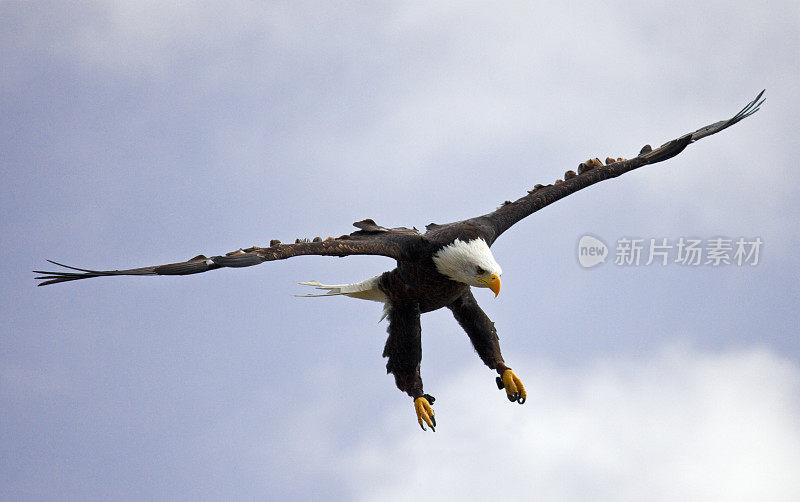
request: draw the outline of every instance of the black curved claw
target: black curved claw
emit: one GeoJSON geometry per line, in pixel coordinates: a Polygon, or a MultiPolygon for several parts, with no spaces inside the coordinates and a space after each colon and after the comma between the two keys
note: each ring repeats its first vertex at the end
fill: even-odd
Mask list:
{"type": "MultiPolygon", "coordinates": [[[[430,425],[431,431],[434,432],[435,432],[435,428],[436,424],[435,418],[431,417],[432,425],[430,425]]],[[[423,431],[427,431],[427,430],[424,425],[424,423],[420,423],[420,425],[423,431]]]]}
{"type": "Polygon", "coordinates": [[[498,389],[502,390],[504,388],[504,384],[501,377],[499,376],[497,377],[496,378],[496,383],[498,387],[498,389]]]}
{"type": "Polygon", "coordinates": [[[507,394],[509,401],[513,402],[518,400],[519,394],[520,393],[514,393],[512,394],[507,394]]]}
{"type": "Polygon", "coordinates": [[[520,404],[521,405],[525,403],[526,399],[527,398],[523,397],[520,396],[517,400],[518,404],[520,404]]]}

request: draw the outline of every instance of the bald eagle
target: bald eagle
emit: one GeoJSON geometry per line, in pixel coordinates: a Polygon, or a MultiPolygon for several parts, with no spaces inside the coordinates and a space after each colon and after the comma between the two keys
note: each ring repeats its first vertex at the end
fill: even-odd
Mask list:
{"type": "Polygon", "coordinates": [[[183,262],[121,270],[92,270],[73,267],[47,260],[70,271],[36,271],[40,286],[94,277],[132,275],[187,275],[228,267],[246,267],[302,255],[342,256],[357,255],[379,255],[395,259],[398,265],[392,270],[358,283],[339,285],[327,285],[316,282],[300,283],[317,288],[323,292],[304,296],[344,295],[355,298],[382,302],[388,322],[388,335],[383,353],[387,360],[387,373],[393,374],[397,387],[412,398],[418,422],[423,430],[427,424],[435,432],[436,421],[432,407],[435,398],[424,392],[420,374],[421,344],[420,314],[447,307],[467,334],[484,365],[497,372],[496,382],[512,402],[523,404],[527,396],[522,382],[506,363],[501,353],[495,326],[476,302],[470,287],[487,288],[497,296],[500,292],[502,269],[489,249],[497,238],[514,224],[549,204],[598,182],[618,176],[645,165],[661,162],[677,155],[692,142],[721,131],[756,112],[764,101],[762,92],[730,119],[717,122],[670,141],[655,149],[646,144],[635,158],[607,158],[605,165],[597,158],[579,164],[577,173],[569,171],[553,184],[537,185],[524,196],[513,202],[507,201],[493,212],[449,224],[429,224],[424,233],[414,228],[385,228],[368,219],[354,223],[358,231],[336,238],[300,240],[288,245],[273,239],[268,247],[252,247],[209,258],[201,254],[183,262]]]}

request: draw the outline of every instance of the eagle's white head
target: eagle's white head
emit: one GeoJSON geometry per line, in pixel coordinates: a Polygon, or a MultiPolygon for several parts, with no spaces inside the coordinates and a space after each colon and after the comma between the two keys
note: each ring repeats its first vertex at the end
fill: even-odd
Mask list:
{"type": "Polygon", "coordinates": [[[434,254],[433,259],[438,272],[452,280],[476,287],[483,287],[491,289],[498,296],[500,289],[500,277],[502,273],[501,267],[495,260],[489,247],[483,239],[478,238],[470,241],[464,241],[457,239],[452,243],[442,248],[434,254]]]}

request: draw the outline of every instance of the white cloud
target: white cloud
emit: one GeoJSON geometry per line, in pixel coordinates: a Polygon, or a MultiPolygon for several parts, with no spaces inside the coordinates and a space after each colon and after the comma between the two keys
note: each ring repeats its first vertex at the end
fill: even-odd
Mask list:
{"type": "MultiPolygon", "coordinates": [[[[774,8],[703,6],[701,15],[666,2],[644,8],[624,1],[602,9],[591,3],[553,7],[511,2],[501,9],[477,4],[402,2],[385,9],[330,5],[318,2],[256,4],[238,1],[212,8],[198,1],[176,5],[149,1],[132,3],[100,2],[64,13],[70,22],[32,16],[22,38],[36,41],[70,62],[131,80],[178,81],[187,94],[198,92],[196,108],[244,94],[292,104],[287,125],[256,97],[233,123],[215,123],[217,159],[263,170],[263,159],[275,155],[268,140],[281,128],[291,132],[279,141],[282,158],[297,158],[297,165],[319,165],[372,178],[377,185],[401,168],[408,179],[464,177],[467,159],[484,156],[494,159],[507,150],[523,149],[531,165],[519,166],[518,160],[498,158],[506,180],[545,161],[541,175],[525,177],[525,184],[550,182],[589,155],[632,155],[646,142],[655,144],[731,114],[762,87],[769,87],[767,109],[741,126],[691,149],[691,167],[655,169],[638,185],[647,200],[666,196],[681,213],[667,212],[671,220],[699,219],[716,221],[727,216],[726,208],[746,205],[754,227],[787,227],[784,202],[796,185],[788,181],[792,155],[780,148],[761,148],[769,138],[781,138],[774,104],[794,99],[776,87],[787,84],[761,74],[768,68],[792,68],[787,51],[769,55],[771,64],[751,55],[773,38],[795,39],[796,12],[785,1],[774,8]],[[707,190],[702,198],[692,191],[677,202],[682,190],[705,180],[725,190],[707,190]],[[752,36],[733,44],[727,34],[711,31],[703,16],[722,19],[713,28],[752,36]],[[754,64],[732,84],[728,68],[754,64]],[[265,107],[256,114],[244,113],[254,102],[265,107]],[[555,149],[559,157],[541,159],[555,149]],[[694,49],[707,44],[714,51],[694,49]]],[[[154,110],[145,108],[151,121],[154,110]]]]}
{"type": "Polygon", "coordinates": [[[607,358],[585,368],[560,368],[541,362],[517,365],[530,394],[524,407],[509,404],[492,386],[490,375],[477,369],[453,377],[442,389],[436,404],[439,426],[435,435],[416,430],[411,405],[390,411],[381,430],[359,446],[343,470],[359,500],[490,500],[751,500],[790,501],[800,497],[795,473],[800,472],[800,368],[773,353],[758,349],[716,354],[675,347],[646,359],[607,358]],[[387,430],[408,430],[406,434],[386,440],[387,430]]]}

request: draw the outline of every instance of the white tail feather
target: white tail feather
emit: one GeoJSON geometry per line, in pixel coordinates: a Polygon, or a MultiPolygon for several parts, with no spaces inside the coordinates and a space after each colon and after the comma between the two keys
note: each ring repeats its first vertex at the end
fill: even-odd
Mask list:
{"type": "Polygon", "coordinates": [[[377,276],[358,283],[334,285],[328,285],[313,281],[300,282],[297,284],[312,286],[319,290],[326,290],[326,293],[294,295],[300,297],[318,297],[340,295],[344,295],[355,298],[386,303],[387,299],[385,295],[378,286],[378,281],[381,276],[377,276]]]}

